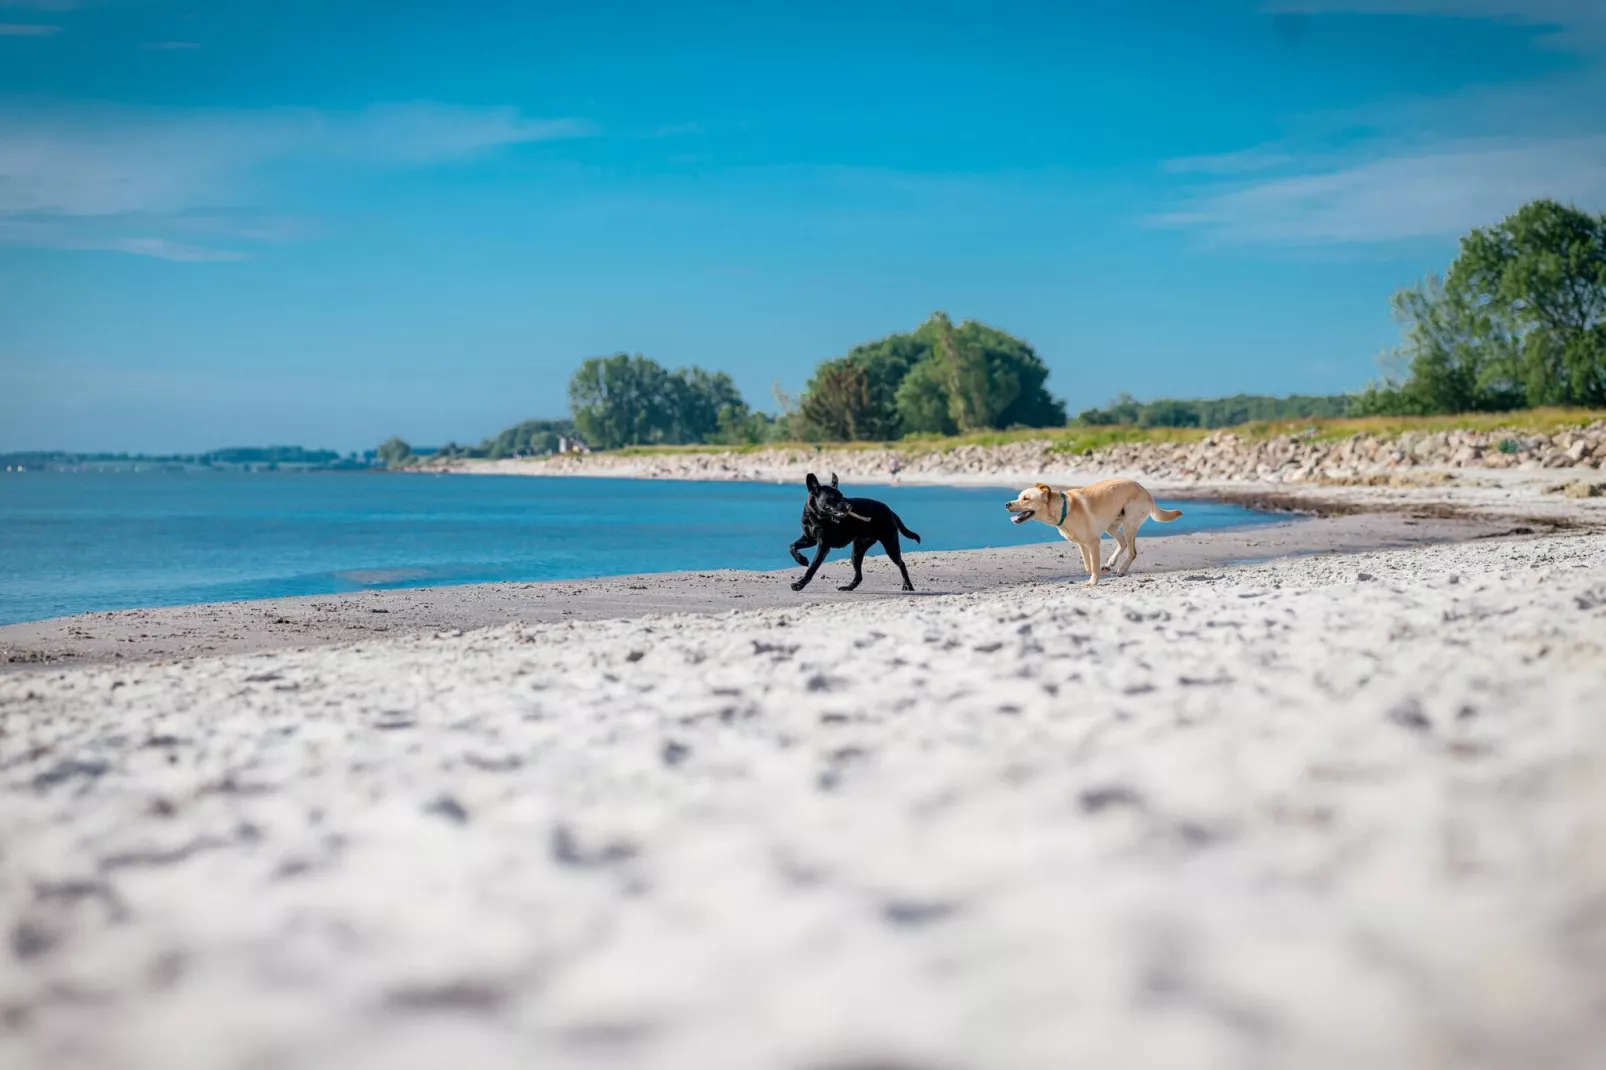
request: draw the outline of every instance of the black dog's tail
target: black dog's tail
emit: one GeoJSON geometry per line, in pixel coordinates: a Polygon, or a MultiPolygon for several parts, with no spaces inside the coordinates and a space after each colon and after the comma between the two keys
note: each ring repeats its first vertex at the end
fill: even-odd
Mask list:
{"type": "Polygon", "coordinates": [[[915,532],[909,529],[898,515],[894,511],[893,518],[900,532],[906,537],[911,539],[917,543],[921,543],[921,537],[915,532]]]}

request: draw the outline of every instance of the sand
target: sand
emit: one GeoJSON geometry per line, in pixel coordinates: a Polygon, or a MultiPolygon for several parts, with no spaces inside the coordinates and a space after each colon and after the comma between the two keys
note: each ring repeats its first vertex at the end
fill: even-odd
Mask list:
{"type": "MultiPolygon", "coordinates": [[[[866,598],[739,612],[513,624],[479,632],[191,660],[22,672],[0,677],[0,909],[10,946],[0,963],[0,1066],[146,1070],[589,1067],[868,1070],[872,1068],[1594,1068],[1606,1034],[1606,535],[1578,533],[1142,572],[1095,589],[1041,581],[939,598],[866,598]]],[[[881,561],[866,586],[890,586],[881,561]]]]}

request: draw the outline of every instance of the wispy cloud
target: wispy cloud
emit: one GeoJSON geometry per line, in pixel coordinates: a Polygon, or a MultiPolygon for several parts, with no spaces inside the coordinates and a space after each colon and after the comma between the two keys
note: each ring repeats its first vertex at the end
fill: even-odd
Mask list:
{"type": "Polygon", "coordinates": [[[55,35],[61,31],[61,27],[57,25],[0,22],[0,37],[45,37],[55,35]]]}
{"type": "Polygon", "coordinates": [[[1288,153],[1257,149],[1217,154],[1177,158],[1166,161],[1161,165],[1168,172],[1182,174],[1206,174],[1219,175],[1248,173],[1268,170],[1294,162],[1296,157],[1288,153]]]}
{"type": "Polygon", "coordinates": [[[180,262],[214,262],[246,259],[247,253],[184,244],[161,238],[131,238],[108,244],[102,248],[110,250],[180,262]]]}
{"type": "Polygon", "coordinates": [[[1263,10],[1273,13],[1323,14],[1328,13],[1394,14],[1480,18],[1504,18],[1529,22],[1558,23],[1590,18],[1602,19],[1600,5],[1594,0],[1267,0],[1262,5],[1263,10]]]}
{"type": "Polygon", "coordinates": [[[1570,139],[1522,142],[1476,140],[1440,146],[1432,150],[1367,160],[1327,171],[1281,175],[1206,193],[1176,211],[1152,217],[1153,225],[1195,229],[1214,242],[1292,244],[1373,243],[1456,235],[1504,216],[1528,200],[1546,197],[1592,206],[1606,205],[1606,135],[1570,139]]]}
{"type": "MultiPolygon", "coordinates": [[[[506,146],[590,135],[594,129],[580,121],[533,119],[511,108],[462,108],[432,103],[386,104],[346,113],[290,109],[245,111],[108,108],[0,109],[0,241],[81,249],[92,248],[184,260],[235,258],[245,253],[187,245],[179,236],[194,216],[240,215],[240,206],[269,204],[300,168],[328,172],[422,167],[465,160],[506,146]],[[131,223],[143,230],[130,235],[131,223]]],[[[252,240],[247,230],[224,228],[220,236],[252,240]]]]}
{"type": "Polygon", "coordinates": [[[1606,42],[1606,5],[1597,0],[1265,0],[1261,10],[1278,15],[1356,14],[1429,16],[1497,20],[1550,30],[1538,39],[1544,44],[1590,50],[1606,42]]]}
{"type": "Polygon", "coordinates": [[[1270,14],[1312,16],[1337,13],[1494,19],[1550,29],[1587,57],[1585,62],[1552,76],[1517,85],[1474,86],[1445,96],[1396,98],[1345,111],[1298,117],[1284,140],[1240,150],[1168,161],[1165,171],[1197,179],[1174,208],[1148,218],[1150,225],[1194,230],[1211,243],[1352,246],[1455,236],[1501,217],[1530,200],[1545,196],[1597,209],[1606,205],[1606,116],[1582,102],[1606,98],[1606,68],[1591,59],[1606,51],[1606,4],[1598,0],[1266,0],[1261,9],[1270,14]]]}
{"type": "Polygon", "coordinates": [[[301,220],[239,210],[156,214],[136,212],[111,215],[71,215],[60,213],[0,213],[0,243],[67,250],[116,252],[179,262],[215,262],[247,259],[252,253],[222,246],[246,244],[254,248],[307,238],[315,230],[301,220]]]}

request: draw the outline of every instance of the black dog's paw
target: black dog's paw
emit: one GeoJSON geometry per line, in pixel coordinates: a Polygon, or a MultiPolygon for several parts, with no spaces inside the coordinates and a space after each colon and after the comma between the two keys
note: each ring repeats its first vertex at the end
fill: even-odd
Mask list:
{"type": "Polygon", "coordinates": [[[792,556],[795,562],[800,566],[807,567],[809,561],[799,553],[793,552],[792,556]]]}
{"type": "Polygon", "coordinates": [[[902,590],[908,592],[912,592],[916,590],[913,585],[909,583],[902,584],[902,590]]]}
{"type": "Polygon", "coordinates": [[[806,585],[806,581],[799,580],[791,583],[790,586],[793,591],[802,591],[806,585]]]}
{"type": "Polygon", "coordinates": [[[858,585],[857,583],[851,583],[839,586],[837,590],[847,592],[855,590],[858,585]]]}

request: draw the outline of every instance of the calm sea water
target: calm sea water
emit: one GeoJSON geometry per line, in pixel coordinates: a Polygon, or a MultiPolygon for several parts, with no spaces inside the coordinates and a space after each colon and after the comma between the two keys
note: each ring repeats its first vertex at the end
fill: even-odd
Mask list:
{"type": "MultiPolygon", "coordinates": [[[[0,472],[0,624],[92,611],[430,585],[579,578],[645,572],[720,568],[776,569],[794,567],[785,549],[797,537],[805,492],[800,485],[401,475],[366,473],[0,472]]],[[[919,549],[952,550],[1059,540],[1047,526],[1009,524],[1002,506],[1013,488],[865,487],[861,493],[887,501],[924,540],[919,549]]],[[[1232,506],[1194,501],[1177,523],[1145,526],[1145,537],[1264,522],[1272,518],[1232,506]]]]}

